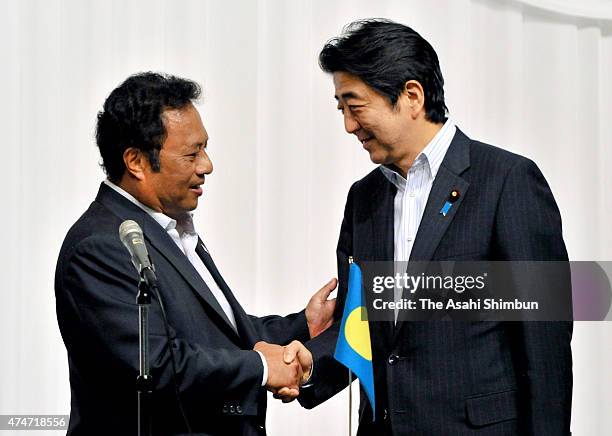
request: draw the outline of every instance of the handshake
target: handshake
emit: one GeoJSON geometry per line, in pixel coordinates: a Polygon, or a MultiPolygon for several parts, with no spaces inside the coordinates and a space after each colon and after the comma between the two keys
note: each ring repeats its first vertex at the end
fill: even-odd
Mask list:
{"type": "Polygon", "coordinates": [[[294,341],[286,346],[282,346],[261,341],[254,345],[254,350],[263,354],[266,360],[268,368],[268,376],[266,388],[273,393],[275,398],[280,399],[284,402],[289,402],[294,400],[299,394],[299,390],[300,386],[307,382],[310,377],[312,368],[312,355],[300,341],[294,341]]]}
{"type": "MultiPolygon", "coordinates": [[[[268,367],[268,376],[266,388],[272,392],[275,398],[280,399],[284,402],[293,401],[299,394],[299,388],[309,380],[312,370],[313,361],[312,354],[301,342],[295,340],[286,346],[282,346],[268,343],[261,341],[255,344],[254,350],[263,354],[268,367]]],[[[314,338],[332,325],[335,306],[335,298],[328,300],[330,293],[337,287],[337,279],[333,278],[313,295],[306,308],[305,312],[310,338],[314,338]]]]}

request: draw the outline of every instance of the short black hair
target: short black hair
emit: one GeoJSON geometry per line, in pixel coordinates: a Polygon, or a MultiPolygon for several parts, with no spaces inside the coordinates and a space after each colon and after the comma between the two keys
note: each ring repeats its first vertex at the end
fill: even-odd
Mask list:
{"type": "Polygon", "coordinates": [[[147,156],[154,171],[160,171],[159,154],[167,133],[161,115],[165,109],[181,109],[199,98],[202,90],[197,83],[189,80],[161,73],[143,72],[131,76],[110,93],[97,117],[96,142],[101,154],[103,169],[111,181],[119,182],[125,171],[123,154],[127,148],[134,147],[143,151],[147,156]]]}
{"type": "Polygon", "coordinates": [[[345,27],[341,35],[330,40],[326,43],[319,55],[319,64],[323,71],[330,73],[341,71],[350,73],[358,77],[395,105],[407,81],[412,80],[418,81],[424,87],[426,118],[435,123],[445,122],[447,109],[444,99],[444,82],[436,52],[428,42],[410,27],[384,19],[366,19],[352,22],[345,27]]]}

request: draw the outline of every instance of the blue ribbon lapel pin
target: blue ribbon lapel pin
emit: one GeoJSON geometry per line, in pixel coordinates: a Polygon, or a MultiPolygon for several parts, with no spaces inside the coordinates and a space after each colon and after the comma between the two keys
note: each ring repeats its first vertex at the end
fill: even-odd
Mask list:
{"type": "Polygon", "coordinates": [[[450,194],[448,199],[444,204],[439,213],[445,217],[448,215],[452,207],[455,202],[460,196],[459,190],[453,189],[450,194]]]}

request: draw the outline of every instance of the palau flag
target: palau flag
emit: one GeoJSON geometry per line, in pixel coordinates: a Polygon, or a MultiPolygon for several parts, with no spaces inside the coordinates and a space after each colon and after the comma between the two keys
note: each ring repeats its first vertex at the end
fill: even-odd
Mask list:
{"type": "Polygon", "coordinates": [[[357,263],[351,263],[349,272],[348,289],[342,320],[335,351],[334,358],[343,364],[359,378],[361,386],[366,392],[375,415],[375,406],[374,383],[371,346],[369,326],[366,316],[362,321],[362,310],[365,315],[366,308],[362,293],[362,273],[357,263]]]}

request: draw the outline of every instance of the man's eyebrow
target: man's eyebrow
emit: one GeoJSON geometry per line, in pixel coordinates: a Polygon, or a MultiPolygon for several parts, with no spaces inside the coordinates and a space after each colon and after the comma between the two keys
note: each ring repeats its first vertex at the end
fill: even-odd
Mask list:
{"type": "Polygon", "coordinates": [[[339,101],[341,97],[344,100],[351,99],[351,98],[355,99],[359,99],[360,98],[358,95],[351,91],[349,91],[342,94],[341,94],[340,98],[336,95],[333,97],[338,101],[339,101]]]}
{"type": "Polygon", "coordinates": [[[186,152],[190,152],[194,149],[201,150],[199,149],[206,148],[207,146],[208,140],[204,141],[206,142],[201,142],[193,143],[192,145],[188,146],[188,150],[186,150],[186,152]]]}

